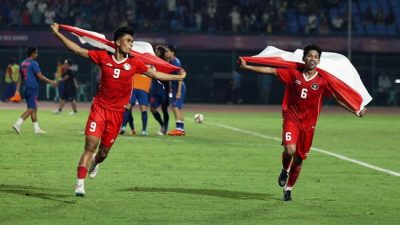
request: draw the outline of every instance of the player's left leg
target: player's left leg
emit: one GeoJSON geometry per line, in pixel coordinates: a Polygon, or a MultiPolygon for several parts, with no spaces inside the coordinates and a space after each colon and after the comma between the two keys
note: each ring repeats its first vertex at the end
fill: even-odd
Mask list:
{"type": "Polygon", "coordinates": [[[69,113],[69,115],[73,115],[77,114],[77,106],[76,102],[77,98],[76,99],[77,94],[76,96],[76,91],[72,90],[71,93],[70,97],[69,95],[69,100],[71,104],[71,105],[73,111],[69,113]]]}
{"type": "Polygon", "coordinates": [[[167,100],[161,104],[161,107],[163,115],[163,119],[164,123],[163,130],[162,129],[163,134],[166,134],[168,130],[169,120],[169,115],[168,111],[169,103],[168,98],[166,98],[167,100]]]}
{"type": "Polygon", "coordinates": [[[123,115],[123,122],[121,126],[119,134],[123,135],[124,134],[125,134],[126,129],[126,125],[127,125],[129,121],[130,124],[128,125],[132,125],[131,128],[132,129],[134,130],[133,122],[132,111],[132,106],[129,102],[129,104],[127,104],[126,109],[123,115]]]}
{"type": "Polygon", "coordinates": [[[146,136],[148,136],[147,128],[148,118],[147,109],[147,105],[140,105],[141,114],[142,124],[142,130],[141,135],[146,136]]]}
{"type": "Polygon", "coordinates": [[[291,195],[292,189],[294,186],[300,173],[302,166],[303,159],[296,153],[293,158],[292,164],[291,164],[289,177],[286,186],[284,187],[284,191],[283,200],[286,201],[291,201],[292,199],[291,195]]]}
{"type": "Polygon", "coordinates": [[[168,133],[168,135],[175,136],[183,136],[185,135],[184,122],[183,106],[185,93],[185,89],[182,89],[182,93],[180,98],[173,98],[172,106],[172,110],[174,113],[175,118],[176,122],[176,130],[173,130],[168,133]]]}
{"type": "Polygon", "coordinates": [[[290,166],[292,162],[293,156],[296,150],[296,144],[288,144],[284,146],[284,150],[282,153],[282,169],[280,174],[278,178],[278,182],[279,186],[283,187],[286,185],[290,170],[290,166]]]}
{"type": "Polygon", "coordinates": [[[85,194],[84,184],[84,180],[88,171],[87,169],[90,162],[90,160],[95,152],[98,145],[100,141],[100,138],[95,136],[87,135],[86,134],[84,151],[81,156],[80,159],[77,170],[77,182],[75,191],[75,195],[78,196],[84,197],[86,193],[85,194]]]}
{"type": "Polygon", "coordinates": [[[99,169],[99,164],[103,162],[106,159],[111,148],[112,147],[108,147],[102,144],[100,144],[99,148],[97,153],[93,155],[90,161],[89,170],[88,169],[89,177],[91,178],[95,178],[99,169]]]}

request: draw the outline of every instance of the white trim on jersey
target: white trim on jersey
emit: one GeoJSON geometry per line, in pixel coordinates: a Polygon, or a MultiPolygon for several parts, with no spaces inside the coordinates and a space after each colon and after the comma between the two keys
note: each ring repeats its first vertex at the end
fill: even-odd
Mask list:
{"type": "Polygon", "coordinates": [[[113,54],[112,57],[112,58],[115,63],[120,64],[124,62],[128,59],[129,56],[127,54],[126,58],[125,58],[122,60],[118,62],[115,58],[113,54]]]}
{"type": "Polygon", "coordinates": [[[306,82],[307,80],[307,82],[313,79],[318,75],[318,70],[315,75],[314,75],[310,78],[308,79],[304,72],[303,71],[303,76],[306,82]]]}

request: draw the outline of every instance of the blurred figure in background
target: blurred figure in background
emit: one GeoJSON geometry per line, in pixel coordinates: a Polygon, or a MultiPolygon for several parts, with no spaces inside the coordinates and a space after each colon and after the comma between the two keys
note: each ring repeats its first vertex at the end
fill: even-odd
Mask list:
{"type": "Polygon", "coordinates": [[[60,97],[61,101],[60,102],[59,108],[53,113],[57,114],[61,113],[66,101],[70,101],[72,108],[73,111],[68,114],[73,115],[75,115],[77,112],[76,98],[77,94],[77,86],[78,86],[74,73],[71,69],[72,64],[72,60],[67,58],[64,62],[63,67],[63,71],[60,82],[58,83],[62,83],[63,87],[63,91],[60,97]]]}
{"type": "Polygon", "coordinates": [[[377,100],[379,105],[386,105],[388,104],[389,96],[392,86],[392,82],[390,78],[386,73],[383,73],[379,76],[378,81],[378,96],[377,100]]]}
{"type": "Polygon", "coordinates": [[[11,58],[10,62],[7,67],[5,77],[5,89],[2,95],[1,100],[4,102],[10,101],[10,98],[14,96],[17,91],[19,95],[19,90],[17,90],[17,84],[20,80],[20,67],[13,58],[12,60],[11,58]]]}

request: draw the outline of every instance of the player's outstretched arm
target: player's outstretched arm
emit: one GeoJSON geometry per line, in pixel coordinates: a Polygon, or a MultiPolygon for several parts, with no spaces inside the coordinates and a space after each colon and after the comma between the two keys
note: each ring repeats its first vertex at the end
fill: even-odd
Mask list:
{"type": "Polygon", "coordinates": [[[69,39],[59,32],[59,26],[57,23],[53,23],[51,26],[51,30],[56,37],[69,49],[76,54],[86,58],[89,58],[88,51],[87,49],[81,47],[69,39]]]}
{"type": "Polygon", "coordinates": [[[366,115],[367,109],[368,108],[363,108],[362,110],[358,111],[354,111],[351,109],[345,104],[341,101],[334,95],[333,96],[340,106],[341,106],[350,112],[356,115],[356,116],[363,117],[364,115],[365,113],[366,115]]]}
{"type": "Polygon", "coordinates": [[[244,69],[245,69],[260,73],[276,75],[276,69],[272,67],[256,66],[251,66],[247,64],[245,60],[244,60],[240,57],[238,62],[241,68],[244,69]]]}
{"type": "Polygon", "coordinates": [[[147,72],[144,73],[144,75],[145,75],[152,78],[159,80],[183,80],[186,76],[186,74],[185,70],[181,70],[179,75],[175,75],[167,74],[162,72],[156,71],[150,68],[147,72]]]}

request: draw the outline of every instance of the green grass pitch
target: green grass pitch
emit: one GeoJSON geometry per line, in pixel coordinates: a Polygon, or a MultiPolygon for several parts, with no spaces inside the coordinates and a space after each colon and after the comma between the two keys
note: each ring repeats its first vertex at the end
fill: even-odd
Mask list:
{"type": "MultiPolygon", "coordinates": [[[[39,224],[158,224],[184,225],[199,224],[281,224],[400,224],[400,177],[372,169],[318,152],[312,151],[305,163],[301,174],[292,194],[293,201],[288,203],[281,200],[282,190],[277,184],[277,177],[281,169],[280,156],[282,148],[279,142],[268,137],[280,138],[281,126],[280,112],[251,113],[203,112],[206,123],[196,124],[193,120],[194,112],[186,112],[186,137],[155,136],[158,126],[149,114],[149,137],[120,136],[110,152],[109,156],[101,166],[97,177],[92,180],[87,179],[85,187],[87,195],[83,198],[73,196],[76,177],[76,166],[83,148],[84,138],[82,134],[87,116],[82,110],[77,116],[53,115],[49,109],[39,109],[39,120],[41,127],[49,133],[35,136],[30,120],[22,125],[22,134],[16,135],[11,126],[23,110],[0,110],[0,225],[39,224]]],[[[400,172],[399,142],[400,115],[371,114],[360,119],[346,112],[331,114],[322,111],[312,147],[332,152],[391,171],[400,172]]],[[[141,127],[140,114],[134,113],[136,126],[141,127]]]]}

